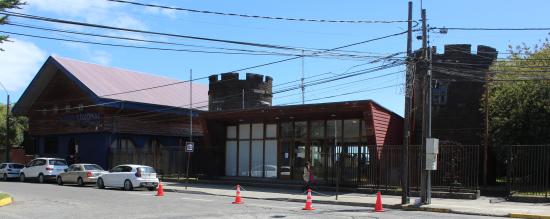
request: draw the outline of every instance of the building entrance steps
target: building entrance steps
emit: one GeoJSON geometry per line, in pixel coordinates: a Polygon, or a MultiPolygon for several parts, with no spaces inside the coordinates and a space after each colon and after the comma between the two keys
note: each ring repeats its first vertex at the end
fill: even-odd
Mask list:
{"type": "MultiPolygon", "coordinates": [[[[393,195],[384,195],[384,208],[391,209],[399,209],[464,214],[475,215],[502,216],[506,217],[526,215],[546,216],[550,217],[550,203],[528,203],[510,202],[500,198],[483,196],[475,200],[446,199],[440,198],[432,198],[432,204],[418,206],[413,204],[407,205],[401,205],[401,197],[393,195]]],[[[242,195],[253,202],[252,199],[258,199],[279,201],[304,202],[304,194],[300,188],[276,188],[260,186],[247,185],[243,185],[243,190],[246,189],[242,195]]],[[[221,183],[215,184],[192,183],[187,185],[188,189],[185,189],[185,183],[171,182],[166,182],[164,189],[167,192],[176,192],[235,197],[235,192],[234,185],[221,183]]],[[[377,196],[373,194],[343,192],[338,195],[338,200],[336,200],[335,192],[329,191],[324,191],[315,197],[315,202],[321,204],[327,204],[357,206],[375,207],[377,196]]],[[[411,197],[411,203],[418,199],[418,197],[411,197]]],[[[315,185],[312,191],[315,192],[315,185]]]]}

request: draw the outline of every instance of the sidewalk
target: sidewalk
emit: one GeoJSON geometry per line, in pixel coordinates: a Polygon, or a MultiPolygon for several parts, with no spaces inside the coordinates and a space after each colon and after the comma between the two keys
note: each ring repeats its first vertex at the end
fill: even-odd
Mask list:
{"type": "MultiPolygon", "coordinates": [[[[463,214],[529,218],[530,215],[535,216],[530,218],[550,218],[550,203],[527,203],[509,202],[501,198],[482,197],[476,200],[443,199],[437,198],[432,198],[432,204],[420,206],[409,205],[403,206],[400,204],[401,200],[401,196],[393,196],[383,195],[382,200],[384,208],[396,209],[417,210],[463,214]]],[[[241,186],[242,189],[241,194],[244,199],[259,199],[280,201],[305,202],[306,195],[298,190],[241,186]]],[[[374,207],[376,196],[375,194],[345,193],[339,195],[336,201],[334,192],[323,192],[321,193],[313,191],[313,203],[345,205],[374,207]]],[[[205,184],[193,183],[189,184],[186,191],[184,183],[164,182],[164,189],[168,192],[176,192],[214,195],[231,197],[235,197],[235,190],[232,186],[219,184],[205,184]]],[[[411,204],[416,198],[411,196],[411,204]]]]}

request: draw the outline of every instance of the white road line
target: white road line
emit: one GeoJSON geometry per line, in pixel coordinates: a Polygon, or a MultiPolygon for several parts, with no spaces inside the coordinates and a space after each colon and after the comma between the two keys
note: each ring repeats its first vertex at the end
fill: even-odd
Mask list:
{"type": "Polygon", "coordinates": [[[275,206],[269,205],[253,204],[247,204],[245,205],[257,207],[267,208],[271,208],[286,209],[299,209],[296,207],[297,208],[293,207],[289,207],[275,206]]]}
{"type": "Polygon", "coordinates": [[[188,200],[199,201],[210,202],[214,200],[203,199],[189,198],[181,198],[179,199],[188,200]]]}

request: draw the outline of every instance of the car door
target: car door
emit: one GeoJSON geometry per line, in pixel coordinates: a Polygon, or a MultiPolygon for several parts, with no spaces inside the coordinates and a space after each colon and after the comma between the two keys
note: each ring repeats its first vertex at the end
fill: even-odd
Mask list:
{"type": "Polygon", "coordinates": [[[32,160],[26,164],[24,168],[21,172],[22,173],[26,175],[24,176],[28,176],[30,174],[31,168],[34,164],[34,162],[37,160],[32,160]]]}
{"type": "Polygon", "coordinates": [[[76,183],[78,178],[79,178],[80,175],[81,177],[83,170],[84,172],[84,167],[83,169],[82,165],[75,165],[75,167],[71,175],[71,179],[76,183]]]}
{"type": "Polygon", "coordinates": [[[63,180],[68,183],[74,183],[76,180],[74,176],[75,175],[75,171],[77,167],[77,165],[71,165],[68,169],[68,170],[64,175],[63,180]]]}
{"type": "Polygon", "coordinates": [[[122,169],[122,167],[121,166],[117,166],[113,168],[109,171],[110,172],[101,176],[105,186],[109,187],[113,187],[117,185],[115,183],[117,176],[117,175],[122,169]]]}
{"type": "Polygon", "coordinates": [[[123,187],[124,183],[125,180],[129,178],[130,174],[132,174],[132,167],[128,166],[121,166],[121,171],[117,173],[116,183],[116,187],[123,187]]]}
{"type": "Polygon", "coordinates": [[[43,160],[41,159],[37,159],[30,163],[30,164],[27,171],[25,172],[25,176],[28,177],[37,177],[38,174],[36,168],[37,170],[37,165],[43,160]]]}

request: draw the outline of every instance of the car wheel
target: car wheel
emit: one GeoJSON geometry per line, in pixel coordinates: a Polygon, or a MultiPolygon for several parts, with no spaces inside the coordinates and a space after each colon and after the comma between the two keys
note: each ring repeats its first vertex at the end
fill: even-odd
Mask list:
{"type": "Polygon", "coordinates": [[[84,185],[83,179],[79,177],[77,180],[77,185],[83,187],[81,186],[85,186],[84,185]]]}
{"type": "Polygon", "coordinates": [[[59,185],[63,185],[63,181],[61,177],[62,176],[58,176],[56,182],[57,180],[57,184],[59,185]]]}
{"type": "Polygon", "coordinates": [[[39,174],[37,179],[38,183],[44,183],[44,178],[43,174],[39,174]]]}
{"type": "Polygon", "coordinates": [[[154,191],[157,189],[154,187],[148,187],[147,189],[150,191],[154,191]]]}
{"type": "Polygon", "coordinates": [[[100,178],[97,180],[97,187],[100,189],[104,189],[105,188],[103,180],[100,178]]]}
{"type": "Polygon", "coordinates": [[[131,182],[129,181],[131,180],[126,180],[124,183],[124,190],[129,191],[133,190],[133,186],[131,182]]]}
{"type": "Polygon", "coordinates": [[[26,180],[25,174],[23,173],[21,173],[20,176],[20,182],[25,182],[26,180]]]}
{"type": "Polygon", "coordinates": [[[3,174],[3,179],[4,181],[8,181],[8,178],[6,173],[3,174]]]}

